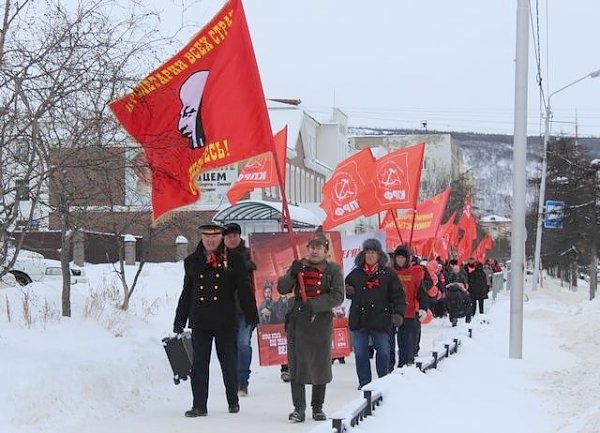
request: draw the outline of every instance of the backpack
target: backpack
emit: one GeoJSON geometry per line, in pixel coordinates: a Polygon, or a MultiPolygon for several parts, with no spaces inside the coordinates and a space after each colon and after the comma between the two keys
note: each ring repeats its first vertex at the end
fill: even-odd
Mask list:
{"type": "Polygon", "coordinates": [[[446,307],[449,315],[456,318],[460,318],[466,316],[470,311],[472,306],[470,297],[467,293],[460,289],[456,288],[449,287],[446,297],[446,307]]]}

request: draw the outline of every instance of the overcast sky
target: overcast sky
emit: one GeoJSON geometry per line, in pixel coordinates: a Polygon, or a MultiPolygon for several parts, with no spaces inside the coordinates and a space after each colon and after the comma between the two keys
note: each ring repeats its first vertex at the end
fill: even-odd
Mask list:
{"type": "MultiPolygon", "coordinates": [[[[245,0],[244,5],[267,98],[299,98],[308,109],[327,110],[335,104],[349,115],[351,125],[378,125],[418,128],[425,119],[430,129],[445,129],[513,133],[516,20],[517,1],[491,0],[424,0],[418,1],[374,0],[245,0]]],[[[600,2],[596,0],[539,0],[539,25],[542,77],[552,92],[600,67],[600,2]]],[[[577,117],[580,135],[600,135],[600,78],[586,80],[552,97],[554,120],[552,132],[574,133],[577,117]]],[[[219,9],[224,0],[152,0],[158,9],[163,9],[163,29],[168,31],[184,25],[178,36],[184,43],[219,9]]],[[[543,126],[540,119],[540,97],[536,82],[535,42],[530,35],[529,135],[539,134],[543,126]]],[[[531,35],[536,31],[536,1],[532,0],[531,35]]]]}

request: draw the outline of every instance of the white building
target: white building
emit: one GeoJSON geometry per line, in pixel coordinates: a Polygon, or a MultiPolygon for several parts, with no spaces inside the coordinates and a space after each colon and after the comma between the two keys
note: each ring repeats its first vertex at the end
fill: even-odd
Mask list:
{"type": "MultiPolygon", "coordinates": [[[[299,228],[310,228],[321,224],[326,214],[317,206],[322,200],[322,188],[337,164],[348,156],[347,116],[340,109],[334,108],[328,113],[318,113],[307,111],[298,100],[269,100],[267,104],[273,132],[275,133],[288,125],[286,176],[286,196],[290,205],[292,217],[296,216],[295,226],[299,228]]],[[[244,232],[280,231],[281,194],[278,186],[266,189],[256,189],[249,195],[249,200],[240,202],[237,206],[224,205],[213,219],[223,224],[234,220],[244,227],[244,232]]]]}

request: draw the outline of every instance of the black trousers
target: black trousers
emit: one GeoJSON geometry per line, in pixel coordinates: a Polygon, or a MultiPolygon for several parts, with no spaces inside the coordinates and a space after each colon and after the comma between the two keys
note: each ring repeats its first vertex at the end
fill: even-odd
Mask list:
{"type": "Polygon", "coordinates": [[[193,396],[193,408],[207,409],[209,374],[209,368],[213,338],[215,341],[217,356],[221,367],[226,393],[228,404],[231,405],[238,404],[239,400],[237,395],[238,389],[237,362],[236,330],[210,330],[192,329],[192,343],[194,351],[194,360],[192,365],[191,380],[191,384],[193,396]]]}
{"type": "Polygon", "coordinates": [[[477,305],[479,308],[479,312],[480,314],[484,314],[484,299],[480,299],[478,300],[472,300],[472,308],[471,310],[472,314],[470,315],[474,316],[475,315],[477,310],[477,305]]]}
{"type": "MultiPolygon", "coordinates": [[[[306,408],[306,393],[304,384],[299,384],[291,383],[292,399],[295,410],[300,412],[304,412],[306,408]]],[[[320,384],[318,385],[312,385],[312,396],[311,405],[314,410],[322,410],[323,405],[325,396],[326,384],[320,384]]]]}

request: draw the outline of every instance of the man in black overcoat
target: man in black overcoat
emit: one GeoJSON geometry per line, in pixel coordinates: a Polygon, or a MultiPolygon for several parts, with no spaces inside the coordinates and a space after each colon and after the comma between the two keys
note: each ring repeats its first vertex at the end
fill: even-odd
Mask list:
{"type": "Polygon", "coordinates": [[[180,334],[187,323],[192,330],[192,342],[194,353],[191,376],[193,399],[192,409],[184,413],[186,417],[207,416],[207,409],[209,374],[209,367],[213,339],[214,339],[225,385],[229,413],[239,413],[236,337],[237,333],[236,292],[247,324],[251,326],[256,326],[258,319],[256,304],[244,258],[238,252],[226,250],[223,243],[223,227],[215,224],[207,224],[200,227],[201,233],[201,240],[195,252],[186,258],[184,262],[185,272],[183,289],[179,299],[174,322],[174,332],[180,334]]]}

